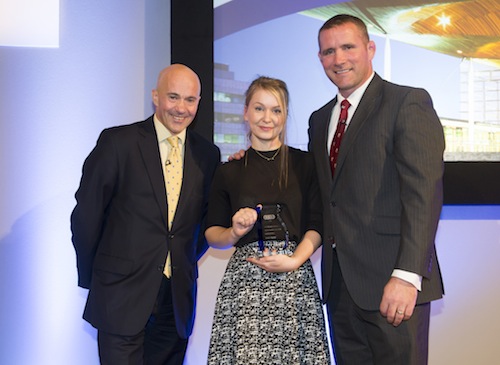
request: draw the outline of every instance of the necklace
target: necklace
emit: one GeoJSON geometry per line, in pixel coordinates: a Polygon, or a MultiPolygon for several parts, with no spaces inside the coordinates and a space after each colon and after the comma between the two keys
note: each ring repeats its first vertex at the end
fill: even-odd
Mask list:
{"type": "Polygon", "coordinates": [[[264,159],[269,162],[272,161],[274,161],[276,157],[279,153],[281,149],[281,145],[271,157],[267,157],[258,151],[254,149],[254,150],[258,156],[264,159]]]}

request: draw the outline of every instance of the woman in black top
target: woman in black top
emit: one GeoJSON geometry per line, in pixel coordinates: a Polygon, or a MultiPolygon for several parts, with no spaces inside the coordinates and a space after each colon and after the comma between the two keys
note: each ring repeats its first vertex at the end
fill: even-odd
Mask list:
{"type": "Polygon", "coordinates": [[[229,162],[221,166],[216,173],[210,195],[206,237],[211,247],[220,248],[235,246],[236,250],[229,262],[218,293],[209,351],[208,364],[331,364],[322,308],[314,272],[309,258],[321,244],[322,208],[313,160],[309,154],[284,144],[288,106],[288,89],[283,81],[261,76],[252,82],[246,94],[244,118],[249,125],[251,146],[242,159],[229,162]]]}

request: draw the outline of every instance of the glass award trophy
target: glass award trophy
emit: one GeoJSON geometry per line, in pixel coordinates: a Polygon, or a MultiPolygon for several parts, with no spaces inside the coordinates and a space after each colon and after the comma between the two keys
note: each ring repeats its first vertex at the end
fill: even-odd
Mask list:
{"type": "Polygon", "coordinates": [[[283,249],[284,249],[288,246],[289,238],[289,233],[285,223],[283,220],[281,214],[284,207],[280,204],[265,204],[256,208],[258,214],[257,225],[259,240],[259,250],[264,251],[264,241],[285,241],[283,249]]]}

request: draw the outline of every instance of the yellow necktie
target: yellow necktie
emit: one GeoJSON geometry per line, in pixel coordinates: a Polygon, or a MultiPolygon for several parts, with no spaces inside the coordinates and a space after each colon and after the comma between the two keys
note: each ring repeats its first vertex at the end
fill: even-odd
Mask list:
{"type": "MultiPolygon", "coordinates": [[[[182,184],[182,177],[183,173],[182,168],[182,161],[179,146],[179,138],[176,136],[172,136],[167,139],[171,147],[167,160],[165,164],[166,184],[168,211],[168,227],[171,229],[176,210],[182,184]]],[[[169,279],[171,276],[171,256],[169,252],[167,256],[167,260],[165,266],[164,273],[169,279]]]]}

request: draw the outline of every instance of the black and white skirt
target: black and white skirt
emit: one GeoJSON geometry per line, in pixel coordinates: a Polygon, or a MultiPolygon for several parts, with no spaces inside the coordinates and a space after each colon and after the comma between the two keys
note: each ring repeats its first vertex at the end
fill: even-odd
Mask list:
{"type": "MultiPolygon", "coordinates": [[[[212,329],[208,358],[208,365],[272,365],[323,365],[330,364],[330,358],[323,311],[316,280],[311,263],[308,259],[300,268],[292,272],[282,273],[270,273],[246,261],[247,257],[256,256],[258,251],[258,241],[244,247],[237,248],[229,261],[218,292],[212,329]]],[[[292,241],[283,252],[283,242],[267,241],[266,246],[291,255],[297,244],[292,241]]]]}

